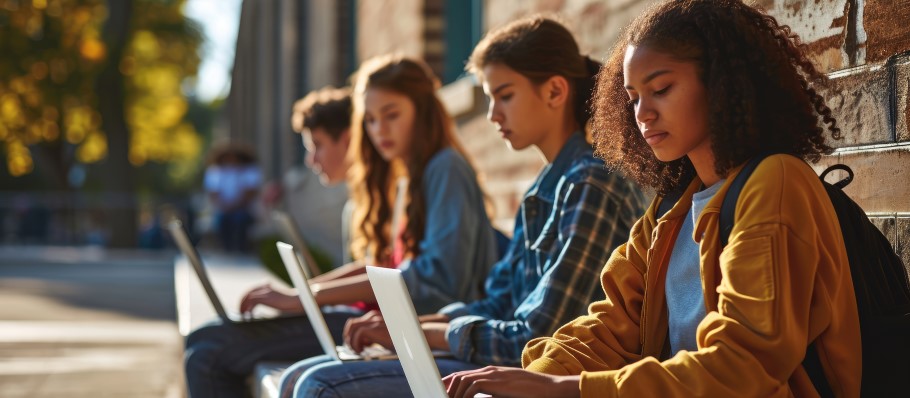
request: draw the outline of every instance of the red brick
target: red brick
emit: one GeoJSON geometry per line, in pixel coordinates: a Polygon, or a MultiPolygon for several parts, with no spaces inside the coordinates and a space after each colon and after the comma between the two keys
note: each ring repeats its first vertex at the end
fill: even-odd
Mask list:
{"type": "Polygon", "coordinates": [[[910,29],[906,23],[910,18],[910,4],[904,0],[865,0],[864,5],[862,26],[866,33],[866,61],[870,63],[885,61],[889,56],[910,50],[910,29]]]}
{"type": "Polygon", "coordinates": [[[370,1],[357,1],[357,58],[363,60],[380,55],[395,52],[410,56],[422,56],[424,51],[423,30],[423,2],[419,0],[372,0],[370,1]]]}

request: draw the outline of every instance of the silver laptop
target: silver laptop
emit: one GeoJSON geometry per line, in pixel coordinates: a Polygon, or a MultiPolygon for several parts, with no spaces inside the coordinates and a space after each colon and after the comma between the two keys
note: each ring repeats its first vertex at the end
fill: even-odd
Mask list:
{"type": "Polygon", "coordinates": [[[216,293],[210,278],[207,273],[201,258],[198,252],[191,242],[180,220],[174,219],[167,225],[170,233],[182,254],[187,258],[197,276],[199,281],[218,316],[225,322],[237,323],[268,319],[274,318],[278,316],[275,312],[267,312],[257,311],[252,314],[247,315],[243,315],[233,311],[227,311],[216,293]]]}
{"type": "Polygon", "coordinates": [[[290,238],[299,256],[299,262],[304,265],[302,269],[306,278],[310,279],[321,274],[321,270],[319,268],[307,246],[306,242],[292,217],[286,212],[276,210],[272,212],[272,217],[284,231],[286,235],[290,238]]]}
{"type": "Polygon", "coordinates": [[[359,354],[354,352],[347,346],[337,345],[331,334],[321,310],[313,295],[306,278],[301,270],[307,267],[299,263],[300,258],[296,254],[292,246],[283,242],[277,242],[276,246],[300,299],[319,342],[326,354],[339,361],[349,361],[391,359],[397,358],[394,353],[378,345],[367,347],[359,354]]]}
{"type": "MultiPolygon", "coordinates": [[[[416,397],[435,397],[446,398],[447,394],[434,358],[419,323],[415,309],[400,270],[368,266],[366,270],[370,282],[389,331],[412,393],[416,397]]],[[[485,394],[476,394],[474,398],[491,397],[485,394]]]]}

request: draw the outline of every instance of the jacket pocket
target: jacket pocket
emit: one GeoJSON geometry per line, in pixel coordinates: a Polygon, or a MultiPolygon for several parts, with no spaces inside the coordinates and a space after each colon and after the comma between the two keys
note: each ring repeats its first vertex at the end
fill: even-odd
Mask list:
{"type": "Polygon", "coordinates": [[[772,237],[763,236],[733,242],[720,256],[720,268],[722,279],[717,289],[721,313],[742,323],[751,329],[766,335],[773,333],[776,322],[774,308],[774,301],[776,297],[776,288],[775,269],[772,237]]]}

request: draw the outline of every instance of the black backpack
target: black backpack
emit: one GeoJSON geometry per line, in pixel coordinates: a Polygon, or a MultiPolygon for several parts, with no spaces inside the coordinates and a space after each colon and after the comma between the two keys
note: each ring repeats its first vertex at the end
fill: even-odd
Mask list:
{"type": "MultiPolygon", "coordinates": [[[[861,395],[867,397],[892,396],[910,392],[910,287],[906,270],[902,261],[883,234],[869,220],[865,212],[841,190],[853,180],[853,171],[845,165],[837,164],[823,171],[820,178],[837,214],[847,253],[859,313],[862,344],[862,372],[861,395]],[[848,172],[848,177],[833,184],[826,182],[825,178],[832,170],[842,170],[848,172]]],[[[736,203],[744,185],[760,162],[774,153],[765,153],[752,158],[734,179],[723,201],[719,220],[721,243],[726,246],[733,227],[736,203]]],[[[809,343],[803,365],[821,397],[834,397],[833,393],[823,371],[814,343],[809,343]]],[[[665,214],[679,198],[683,192],[678,191],[667,196],[659,206],[658,216],[665,214]]]]}

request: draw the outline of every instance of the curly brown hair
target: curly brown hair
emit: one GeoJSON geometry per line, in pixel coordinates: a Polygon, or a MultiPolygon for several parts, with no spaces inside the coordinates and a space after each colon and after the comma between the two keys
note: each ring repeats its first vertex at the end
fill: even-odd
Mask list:
{"type": "Polygon", "coordinates": [[[833,151],[826,141],[824,124],[833,139],[841,139],[840,131],[830,109],[812,86],[826,82],[827,78],[817,70],[803,52],[804,45],[788,26],[779,24],[773,17],[738,0],[677,0],[655,5],[631,23],[615,46],[599,76],[595,93],[593,123],[596,152],[611,168],[619,170],[641,185],[655,188],[660,196],[684,187],[695,171],[687,156],[667,163],[658,160],[637,127],[634,109],[624,88],[623,61],[627,46],[646,47],[696,64],[707,93],[709,134],[715,159],[715,170],[720,177],[761,151],[789,153],[811,162],[817,162],[821,155],[833,151]]]}

